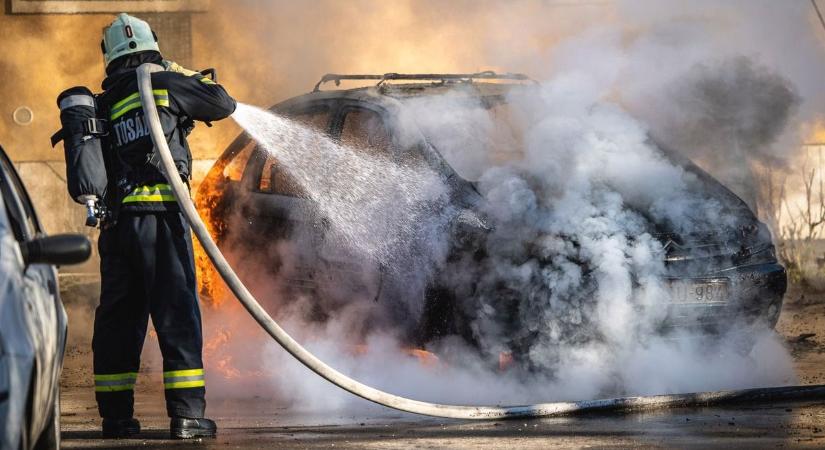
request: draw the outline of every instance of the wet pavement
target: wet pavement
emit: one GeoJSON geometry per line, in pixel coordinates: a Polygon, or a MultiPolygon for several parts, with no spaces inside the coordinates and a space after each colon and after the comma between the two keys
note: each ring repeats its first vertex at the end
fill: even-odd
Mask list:
{"type": "MultiPolygon", "coordinates": [[[[70,316],[70,339],[62,381],[62,422],[63,448],[75,449],[94,448],[255,448],[503,448],[507,449],[556,448],[825,448],[825,401],[811,401],[752,404],[733,407],[691,408],[620,414],[603,414],[551,419],[473,422],[430,418],[400,413],[374,406],[328,416],[305,415],[260,398],[209,401],[208,412],[221,429],[217,439],[198,441],[172,441],[168,439],[168,426],[161,387],[159,361],[145,360],[138,382],[136,414],[145,429],[136,440],[101,440],[91,378],[91,323],[97,288],[93,286],[64,297],[70,316]]],[[[819,384],[825,382],[825,299],[803,302],[798,293],[789,292],[777,330],[787,340],[801,384],[819,384]]]]}
{"type": "Polygon", "coordinates": [[[604,414],[548,419],[474,422],[425,418],[403,414],[384,416],[304,416],[270,406],[268,402],[258,399],[224,401],[209,406],[220,427],[219,438],[199,441],[172,441],[168,439],[168,422],[162,409],[163,401],[161,392],[141,394],[136,405],[137,415],[142,421],[144,429],[138,439],[104,440],[99,438],[99,423],[92,393],[78,388],[63,393],[63,447],[72,449],[93,448],[214,448],[503,448],[509,449],[590,447],[603,448],[825,448],[825,402],[803,402],[766,405],[755,404],[728,408],[695,408],[624,414],[604,414]]]}

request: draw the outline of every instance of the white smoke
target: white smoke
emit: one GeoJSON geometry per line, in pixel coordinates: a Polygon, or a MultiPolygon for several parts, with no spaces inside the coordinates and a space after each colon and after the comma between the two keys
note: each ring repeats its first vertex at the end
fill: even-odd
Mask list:
{"type": "Polygon", "coordinates": [[[758,181],[752,171],[752,164],[764,164],[780,170],[797,156],[803,123],[821,120],[822,90],[810,74],[825,71],[822,47],[823,32],[809,2],[777,2],[761,0],[735,0],[724,2],[702,0],[690,2],[671,0],[628,0],[616,2],[620,19],[617,23],[592,28],[554,48],[551,67],[556,71],[596,74],[595,95],[604,95],[606,88],[615,100],[643,122],[656,140],[689,156],[755,208],[758,203],[758,181]],[[773,30],[769,37],[763,30],[773,30]]]}
{"type": "MultiPolygon", "coordinates": [[[[440,402],[507,403],[586,399],[600,396],[667,393],[786,384],[795,380],[789,355],[771,329],[734,321],[716,337],[685,329],[663,333],[660,327],[670,298],[659,228],[689,236],[740,227],[740,212],[717,190],[702,189],[705,182],[653,142],[663,140],[692,156],[720,163],[719,173],[735,172],[745,156],[774,155],[773,146],[781,138],[797,102],[794,88],[772,69],[727,49],[719,56],[703,41],[683,58],[666,54],[671,45],[705,27],[703,19],[656,21],[654,13],[627,50],[626,36],[615,30],[588,32],[555,48],[554,74],[526,95],[510,94],[509,126],[501,127],[503,117],[464,94],[408,100],[399,135],[419,129],[460,174],[474,180],[482,202],[472,214],[450,196],[453,185],[424,166],[409,167],[341,145],[287,119],[241,105],[234,118],[296,178],[330,223],[338,244],[364,265],[376,260],[396,282],[382,288],[381,299],[334,283],[319,283],[344,298],[334,305],[271,286],[288,281],[283,270],[274,280],[247,272],[280,320],[325,361],[356,378],[396,393],[440,402]],[[424,287],[437,280],[459,296],[453,316],[465,324],[425,342],[440,357],[438,365],[426,365],[404,353],[428,308],[424,287]],[[493,368],[503,355],[517,355],[519,366],[502,372],[493,368]],[[456,245],[455,229],[478,238],[456,245]],[[668,55],[657,74],[652,59],[668,55]],[[628,82],[632,70],[645,71],[635,82],[628,82]],[[392,301],[403,302],[402,314],[392,310],[392,301]],[[714,93],[732,102],[720,106],[714,93]],[[735,129],[732,141],[724,132],[735,129]]],[[[248,372],[260,372],[256,390],[318,410],[352,406],[351,398],[314,377],[271,344],[236,362],[248,372]]],[[[288,261],[294,252],[280,244],[273,251],[288,261]]],[[[266,340],[249,336],[242,345],[266,340]]]]}
{"type": "MultiPolygon", "coordinates": [[[[442,224],[455,219],[455,208],[445,206],[440,213],[422,204],[442,201],[446,187],[437,176],[401,178],[404,192],[422,193],[411,202],[383,202],[380,210],[358,207],[358,197],[336,195],[326,186],[325,165],[310,166],[299,154],[330,151],[347,157],[333,157],[351,176],[335,182],[338,189],[352,182],[373,196],[386,184],[384,173],[399,173],[395,162],[368,157],[323,137],[289,139],[311,133],[301,125],[262,111],[242,108],[237,120],[290,170],[294,171],[336,229],[365,230],[396,243],[392,250],[416,256],[430,265],[402,265],[423,283],[432,282],[434,271],[457,292],[475,292],[460,304],[479,348],[452,337],[428,344],[445,360],[434,368],[419,364],[400,349],[408,345],[403,331],[363,325],[387,299],[380,304],[356,292],[348,292],[350,303],[326,314],[323,321],[308,320],[307,312],[319,307],[307,296],[276,300],[278,315],[325,360],[355,377],[397,393],[440,401],[497,403],[590,398],[601,395],[646,394],[788,383],[793,377],[789,358],[772,334],[761,329],[741,340],[732,324],[731,335],[710,338],[685,331],[661,337],[655,329],[664,316],[669,293],[661,278],[664,272],[662,243],[649,234],[653,222],[669,224],[681,233],[735,225],[718,200],[698,189],[695,175],[672,163],[648,141],[647,130],[618,106],[597,98],[586,97],[592,104],[574,104],[575,87],[563,90],[550,80],[526,106],[522,116],[532,115],[520,141],[526,144],[522,155],[483,170],[477,188],[486,201],[482,212],[493,230],[485,242],[488,257],[478,262],[468,252],[449,262],[444,255],[419,252],[448,247],[450,234],[442,224]],[[496,372],[490,366],[502,353],[520,352],[531,371],[496,372]],[[372,213],[408,221],[398,228],[373,220],[372,213]],[[540,108],[540,103],[557,106],[559,96],[566,97],[568,109],[540,108]],[[514,302],[518,303],[516,320],[505,319],[514,302]],[[420,213],[405,216],[405,208],[412,203],[420,213]],[[422,235],[429,241],[427,247],[414,244],[422,235]],[[266,136],[278,133],[277,145],[266,136]]],[[[278,367],[276,391],[280,398],[318,409],[350,405],[347,397],[308,375],[280,351],[265,350],[259,371],[278,367]]],[[[375,254],[371,242],[349,239],[341,243],[365,258],[375,254]]],[[[405,319],[413,324],[420,319],[426,298],[407,298],[419,303],[405,319]]],[[[412,111],[422,129],[439,116],[418,114],[412,111]]],[[[454,118],[468,107],[443,104],[444,111],[454,118]]],[[[479,120],[483,110],[476,109],[468,116],[479,120]]],[[[509,101],[516,106],[524,99],[513,97],[509,101]]],[[[387,257],[382,264],[400,263],[387,257]]]]}
{"type": "MultiPolygon", "coordinates": [[[[736,351],[740,344],[727,335],[718,341],[704,339],[701,333],[684,332],[663,339],[655,330],[664,317],[670,294],[664,282],[663,243],[650,235],[656,224],[667,224],[669,230],[685,234],[737,227],[737,214],[702,187],[696,175],[673,163],[650,142],[647,128],[607,99],[593,95],[596,80],[583,73],[561,75],[525,97],[511,96],[509,106],[521,109],[522,122],[530,124],[523,137],[524,155],[503,166],[489,168],[480,178],[478,185],[493,232],[486,238],[486,259],[464,258],[448,266],[448,281],[457,292],[472,292],[463,305],[473,323],[473,335],[490,358],[502,352],[524,353],[532,367],[552,376],[552,382],[568,386],[590,371],[584,395],[649,392],[648,379],[668,391],[744,381],[734,368],[759,363],[760,354],[753,361],[736,351]],[[654,370],[641,380],[639,366],[654,361],[683,363],[694,370],[660,373],[654,370]],[[708,356],[725,354],[732,366],[722,361],[708,362],[708,356]],[[717,376],[728,369],[737,375],[729,379],[717,376]]],[[[790,361],[770,334],[759,331],[751,339],[772,341],[786,363],[772,380],[776,382],[789,379],[790,361]]],[[[424,129],[435,129],[430,123],[441,117],[423,114],[423,110],[410,112],[424,129]]],[[[455,117],[468,107],[458,104],[450,116],[455,117]]],[[[435,136],[436,146],[449,144],[435,136]]],[[[770,370],[756,370],[761,378],[770,370]]],[[[730,331],[740,332],[732,322],[730,331]]],[[[428,107],[426,100],[416,106],[428,107]]]]}

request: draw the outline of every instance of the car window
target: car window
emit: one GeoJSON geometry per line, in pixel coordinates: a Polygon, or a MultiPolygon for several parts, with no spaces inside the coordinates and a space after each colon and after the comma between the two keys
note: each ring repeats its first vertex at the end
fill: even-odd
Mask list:
{"type": "Polygon", "coordinates": [[[291,119],[299,122],[321,132],[327,132],[330,116],[330,108],[326,106],[317,106],[307,110],[290,115],[291,119]]]}
{"type": "Polygon", "coordinates": [[[280,167],[276,158],[268,154],[261,176],[261,181],[259,185],[259,191],[266,193],[299,197],[305,197],[305,193],[296,180],[287,171],[280,167]]]}
{"type": "Polygon", "coordinates": [[[21,242],[31,239],[39,233],[40,229],[33,207],[26,191],[16,173],[8,160],[4,157],[0,157],[0,188],[6,208],[6,212],[9,217],[16,239],[21,242]]]}
{"type": "Polygon", "coordinates": [[[379,113],[370,110],[359,108],[348,110],[344,118],[341,135],[341,141],[345,144],[354,148],[368,153],[382,155],[387,155],[391,148],[391,139],[387,129],[379,113]]]}
{"type": "MultiPolygon", "coordinates": [[[[305,197],[305,193],[295,179],[281,166],[276,158],[272,154],[265,154],[266,160],[262,167],[258,189],[260,192],[297,197],[305,197]]],[[[291,114],[290,118],[314,129],[320,132],[327,132],[330,119],[330,109],[325,106],[320,106],[295,114],[291,114]]]]}
{"type": "Polygon", "coordinates": [[[249,138],[244,145],[242,150],[235,154],[226,166],[224,167],[223,174],[227,181],[240,181],[242,177],[245,168],[256,146],[256,142],[249,138]]]}

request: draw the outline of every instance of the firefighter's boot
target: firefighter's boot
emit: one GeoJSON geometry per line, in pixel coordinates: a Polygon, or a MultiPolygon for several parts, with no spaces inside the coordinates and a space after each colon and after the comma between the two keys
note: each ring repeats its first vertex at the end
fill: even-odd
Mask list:
{"type": "Polygon", "coordinates": [[[210,438],[216,438],[217,427],[215,422],[209,419],[203,418],[194,418],[172,417],[170,427],[170,434],[173,439],[187,439],[203,437],[210,438]]]}
{"type": "Polygon", "coordinates": [[[114,439],[130,438],[135,436],[140,433],[140,424],[138,420],[133,418],[120,419],[108,418],[103,418],[102,425],[102,432],[103,438],[114,439]]]}

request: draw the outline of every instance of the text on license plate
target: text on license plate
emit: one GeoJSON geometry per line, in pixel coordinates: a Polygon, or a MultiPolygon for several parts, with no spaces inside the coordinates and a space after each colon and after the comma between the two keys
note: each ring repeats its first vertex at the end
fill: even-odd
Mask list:
{"type": "Polygon", "coordinates": [[[727,302],[730,297],[730,290],[728,280],[697,280],[669,280],[670,301],[673,303],[712,303],[727,302]]]}

